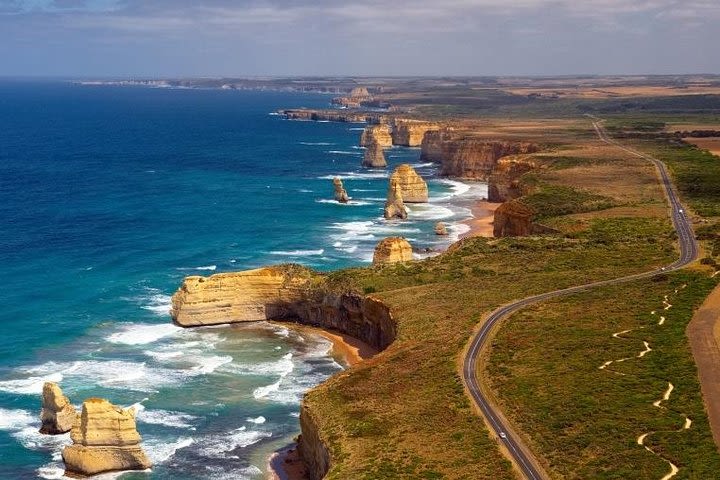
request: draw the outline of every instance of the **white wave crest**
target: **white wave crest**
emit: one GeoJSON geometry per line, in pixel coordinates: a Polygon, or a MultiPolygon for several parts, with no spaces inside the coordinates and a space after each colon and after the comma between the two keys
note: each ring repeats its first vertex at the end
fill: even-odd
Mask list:
{"type": "Polygon", "coordinates": [[[301,250],[279,251],[274,251],[268,252],[273,255],[286,256],[304,256],[321,255],[324,253],[324,249],[320,249],[316,250],[301,250]]]}
{"type": "Polygon", "coordinates": [[[163,338],[182,332],[183,328],[168,323],[166,324],[127,324],[121,327],[121,331],[111,334],[107,339],[109,342],[114,343],[132,345],[140,345],[152,343],[163,338]]]}

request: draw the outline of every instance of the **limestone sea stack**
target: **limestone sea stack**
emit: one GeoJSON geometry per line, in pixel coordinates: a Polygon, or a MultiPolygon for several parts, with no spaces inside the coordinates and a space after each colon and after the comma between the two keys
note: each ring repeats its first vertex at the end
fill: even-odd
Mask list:
{"type": "Polygon", "coordinates": [[[333,180],[335,200],[341,203],[346,203],[349,201],[349,197],[345,189],[342,181],[339,177],[335,177],[333,180]]]}
{"type": "Polygon", "coordinates": [[[76,411],[68,399],[62,392],[60,388],[56,383],[50,382],[46,382],[43,387],[43,393],[41,413],[41,424],[40,433],[45,434],[53,435],[66,433],[71,430],[76,417],[76,411]]]}
{"type": "Polygon", "coordinates": [[[384,155],[382,147],[377,142],[373,142],[366,148],[363,161],[362,166],[370,168],[382,168],[387,167],[387,163],[384,155]]]}
{"type": "Polygon", "coordinates": [[[447,236],[448,234],[447,228],[443,222],[437,222],[434,228],[434,231],[436,235],[443,236],[447,236]]]}
{"type": "Polygon", "coordinates": [[[360,144],[361,147],[367,147],[374,142],[378,143],[381,147],[386,148],[391,147],[393,142],[392,139],[390,126],[386,124],[380,124],[376,125],[372,125],[366,126],[361,135],[360,144]]]}
{"type": "Polygon", "coordinates": [[[393,178],[397,181],[401,189],[403,201],[407,203],[424,203],[428,202],[428,188],[426,183],[418,173],[408,164],[401,164],[394,171],[390,178],[392,183],[393,178]]]}
{"type": "Polygon", "coordinates": [[[402,219],[406,219],[408,215],[404,204],[402,192],[399,182],[396,178],[391,177],[384,210],[384,218],[389,219],[397,218],[402,219]]]}
{"type": "Polygon", "coordinates": [[[103,472],[129,470],[145,470],[151,467],[151,462],[140,446],[141,438],[136,429],[135,414],[134,409],[123,409],[112,404],[106,400],[97,398],[90,398],[83,403],[82,410],[76,417],[71,433],[72,444],[63,449],[62,455],[67,471],[73,474],[86,475],[95,475],[103,472]]]}
{"type": "Polygon", "coordinates": [[[409,242],[405,239],[401,237],[388,237],[379,242],[376,247],[374,252],[373,261],[374,265],[398,263],[412,260],[412,248],[409,242]]]}
{"type": "Polygon", "coordinates": [[[171,315],[176,324],[184,327],[287,318],[290,314],[288,305],[301,299],[311,277],[310,271],[303,268],[266,267],[257,269],[228,273],[213,274],[209,277],[195,276],[186,277],[180,287],[172,297],[171,315]]]}

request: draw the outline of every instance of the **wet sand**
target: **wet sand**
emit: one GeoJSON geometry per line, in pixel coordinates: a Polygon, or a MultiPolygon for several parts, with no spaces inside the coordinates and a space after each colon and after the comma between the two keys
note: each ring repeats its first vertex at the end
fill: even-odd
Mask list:
{"type": "Polygon", "coordinates": [[[489,237],[493,237],[493,219],[494,213],[501,203],[496,203],[485,200],[480,200],[472,208],[472,213],[474,218],[468,220],[463,223],[469,226],[470,230],[459,237],[462,239],[476,236],[489,237]]]}

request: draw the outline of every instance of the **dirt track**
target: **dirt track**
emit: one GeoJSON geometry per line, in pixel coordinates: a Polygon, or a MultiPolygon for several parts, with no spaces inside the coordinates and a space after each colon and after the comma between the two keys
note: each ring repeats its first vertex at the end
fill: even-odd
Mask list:
{"type": "Polygon", "coordinates": [[[720,315],[720,287],[716,287],[695,314],[687,328],[687,334],[689,338],[694,359],[698,368],[703,398],[708,414],[711,429],[716,446],[720,449],[720,315]]]}

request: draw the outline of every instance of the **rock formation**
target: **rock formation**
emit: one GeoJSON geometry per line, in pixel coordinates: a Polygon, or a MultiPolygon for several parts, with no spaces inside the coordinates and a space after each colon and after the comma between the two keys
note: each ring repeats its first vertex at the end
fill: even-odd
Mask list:
{"type": "Polygon", "coordinates": [[[348,96],[352,98],[364,99],[370,97],[370,93],[366,87],[354,87],[350,92],[348,96]]]}
{"type": "Polygon", "coordinates": [[[63,449],[62,456],[68,472],[83,475],[93,475],[104,472],[126,470],[144,470],[151,467],[151,463],[140,446],[141,439],[136,429],[134,409],[123,409],[113,405],[105,399],[91,398],[83,403],[81,414],[77,415],[71,433],[72,444],[63,449]]]}
{"type": "Polygon", "coordinates": [[[287,119],[292,120],[332,121],[333,122],[363,123],[376,124],[383,123],[387,120],[385,115],[374,113],[358,112],[343,110],[324,110],[302,109],[290,109],[288,110],[280,110],[278,113],[287,119]]]}
{"type": "Polygon", "coordinates": [[[384,211],[384,218],[389,219],[395,218],[406,219],[408,215],[404,204],[401,187],[399,181],[391,176],[384,211]]]}
{"type": "Polygon", "coordinates": [[[364,104],[372,100],[370,93],[366,87],[356,87],[351,90],[347,96],[333,98],[331,103],[348,108],[360,108],[364,104]]]}
{"type": "Polygon", "coordinates": [[[394,171],[390,178],[392,184],[394,178],[399,184],[402,194],[403,201],[407,203],[424,203],[428,201],[428,188],[426,183],[409,164],[401,164],[394,171]]]}
{"type": "Polygon", "coordinates": [[[392,136],[393,144],[396,145],[413,147],[420,146],[426,133],[427,132],[439,130],[439,125],[433,123],[414,120],[400,119],[396,119],[393,124],[392,136]]]}
{"type": "Polygon", "coordinates": [[[342,181],[338,176],[333,179],[334,190],[334,194],[335,200],[341,203],[346,203],[349,201],[349,197],[343,185],[342,181]]]}
{"type": "Polygon", "coordinates": [[[440,175],[461,178],[481,180],[487,180],[501,158],[511,155],[528,154],[538,151],[538,147],[534,144],[523,142],[493,141],[475,137],[471,134],[446,130],[428,132],[425,136],[421,148],[421,161],[429,161],[441,164],[440,175]]]}
{"type": "Polygon", "coordinates": [[[43,387],[43,393],[41,413],[41,424],[40,433],[53,435],[65,433],[71,430],[76,417],[76,410],[72,405],[56,383],[46,382],[43,387]]]}
{"type": "Polygon", "coordinates": [[[444,236],[448,235],[448,232],[444,223],[442,222],[437,222],[434,228],[435,235],[444,236]]]}
{"type": "Polygon", "coordinates": [[[408,241],[400,237],[388,237],[379,242],[375,249],[373,257],[373,264],[375,265],[396,263],[400,262],[404,262],[412,260],[412,248],[408,241]]]}
{"type": "Polygon", "coordinates": [[[533,227],[532,219],[535,213],[530,207],[517,200],[511,200],[500,205],[494,212],[493,233],[494,237],[521,236],[529,235],[535,233],[533,227]]]}
{"type": "Polygon", "coordinates": [[[390,126],[386,124],[380,124],[378,125],[370,125],[366,126],[361,135],[360,146],[367,147],[374,142],[378,143],[382,148],[392,147],[392,139],[390,126]]]}
{"type": "Polygon", "coordinates": [[[365,167],[376,168],[383,168],[387,166],[387,163],[381,146],[377,142],[373,142],[366,148],[363,161],[361,165],[365,167]]]}
{"type": "Polygon", "coordinates": [[[181,286],[172,297],[171,317],[180,326],[193,326],[287,318],[291,314],[287,304],[301,300],[304,289],[312,276],[309,270],[298,268],[292,270],[279,267],[266,267],[238,272],[214,274],[209,277],[195,276],[186,277],[181,286]]]}
{"type": "Polygon", "coordinates": [[[528,193],[523,187],[520,181],[520,177],[526,173],[537,168],[537,163],[532,156],[521,155],[500,158],[488,179],[488,200],[491,202],[505,202],[517,198],[528,193]]]}

